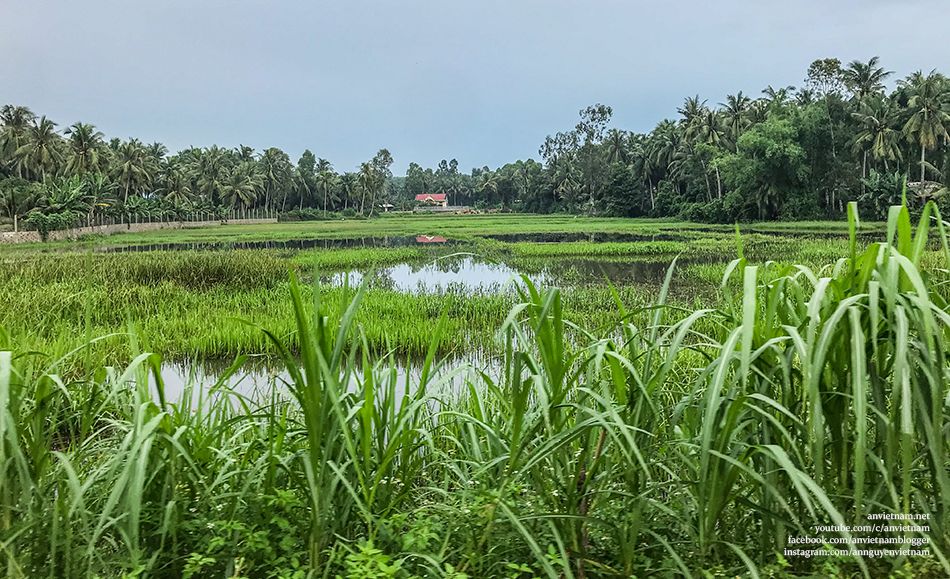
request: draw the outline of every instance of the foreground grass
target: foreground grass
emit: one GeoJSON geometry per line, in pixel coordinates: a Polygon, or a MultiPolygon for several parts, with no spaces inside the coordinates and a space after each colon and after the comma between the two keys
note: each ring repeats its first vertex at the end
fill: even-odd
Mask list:
{"type": "MultiPolygon", "coordinates": [[[[860,249],[852,240],[840,266],[820,276],[809,267],[754,266],[742,258],[729,263],[720,308],[682,311],[667,304],[668,279],[641,309],[612,296],[613,332],[589,331],[568,321],[564,293],[535,289],[527,279],[500,327],[504,371],[500,377],[438,367],[436,353],[444,341],[454,341],[447,315],[432,320],[426,357],[420,377],[400,379],[394,358],[375,360],[358,318],[372,291],[364,286],[349,297],[307,293],[296,281],[271,282],[263,259],[243,273],[244,282],[287,289],[297,354],[283,331],[264,332],[291,375],[287,387],[250,400],[214,384],[175,401],[165,400],[156,355],[137,355],[124,371],[96,367],[85,347],[73,355],[87,358],[83,375],[64,380],[57,360],[21,348],[0,332],[0,563],[9,577],[273,577],[570,579],[620,577],[945,577],[950,571],[950,399],[948,395],[950,315],[944,284],[921,270],[925,246],[911,238],[906,212],[894,213],[898,242],[860,249]],[[821,536],[837,548],[870,535],[931,552],[928,556],[870,558],[843,553],[811,557],[782,557],[790,537],[821,536]],[[862,526],[877,513],[928,515],[927,524],[896,532],[816,531],[815,526],[862,526]],[[445,388],[454,373],[462,387],[445,388]]],[[[89,269],[84,298],[87,337],[96,310],[94,276],[131,276],[130,269],[89,269]]],[[[140,265],[133,275],[149,277],[150,268],[140,265]]]]}

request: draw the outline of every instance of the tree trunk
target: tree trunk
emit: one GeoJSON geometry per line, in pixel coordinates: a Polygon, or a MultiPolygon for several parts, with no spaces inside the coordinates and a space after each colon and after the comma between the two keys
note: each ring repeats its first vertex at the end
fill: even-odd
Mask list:
{"type": "Polygon", "coordinates": [[[704,170],[704,176],[707,188],[707,202],[711,202],[712,199],[711,194],[711,187],[709,179],[708,170],[707,166],[704,160],[700,160],[704,170]]]}
{"type": "Polygon", "coordinates": [[[829,129],[831,140],[832,150],[832,154],[833,158],[836,158],[836,152],[834,134],[833,124],[833,120],[831,117],[830,102],[826,93],[825,97],[826,105],[826,109],[829,116],[829,129]]]}
{"type": "Polygon", "coordinates": [[[925,179],[925,154],[926,148],[922,143],[921,146],[921,188],[925,179]]]}
{"type": "Polygon", "coordinates": [[[716,174],[718,198],[722,199],[722,190],[720,172],[717,164],[716,169],[716,174]]]}
{"type": "Polygon", "coordinates": [[[864,152],[862,163],[862,180],[861,187],[862,197],[865,193],[865,184],[864,182],[866,178],[867,156],[867,151],[864,152]]]}

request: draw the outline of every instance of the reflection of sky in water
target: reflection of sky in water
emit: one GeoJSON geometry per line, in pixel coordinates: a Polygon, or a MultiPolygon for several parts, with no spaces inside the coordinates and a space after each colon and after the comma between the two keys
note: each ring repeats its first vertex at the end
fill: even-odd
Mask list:
{"type": "MultiPolygon", "coordinates": [[[[192,402],[196,402],[200,391],[210,389],[228,369],[228,365],[220,363],[164,363],[161,368],[166,400],[171,403],[179,401],[189,385],[193,385],[192,402]]],[[[290,375],[282,365],[266,367],[258,361],[251,360],[222,383],[224,387],[243,397],[261,399],[269,394],[273,386],[288,394],[285,383],[291,381],[290,375]]],[[[433,380],[469,363],[473,368],[486,372],[497,380],[501,373],[501,366],[498,361],[483,357],[478,351],[446,361],[433,380]]],[[[396,361],[395,390],[400,397],[405,390],[407,375],[411,386],[418,385],[422,371],[421,362],[408,365],[396,361]]],[[[451,379],[441,386],[451,391],[459,391],[463,382],[464,373],[451,379]]],[[[376,380],[388,380],[390,376],[388,361],[384,361],[376,380]]],[[[358,378],[354,378],[349,391],[355,391],[358,378]]],[[[436,387],[434,380],[430,387],[436,387]]],[[[150,387],[155,396],[154,386],[150,387]]]]}
{"type": "MultiPolygon", "coordinates": [[[[393,290],[408,293],[441,293],[448,291],[467,293],[498,291],[515,276],[522,272],[504,263],[491,263],[472,256],[455,256],[426,264],[404,264],[378,268],[372,273],[371,287],[393,290]]],[[[538,287],[569,287],[590,284],[604,284],[607,278],[615,284],[661,284],[672,260],[647,261],[635,260],[605,260],[585,258],[534,259],[528,267],[527,276],[538,287]]],[[[322,283],[338,286],[344,285],[345,272],[321,276],[322,283]]],[[[350,271],[349,284],[354,287],[360,284],[366,271],[350,271]]],[[[695,260],[680,259],[677,266],[678,270],[695,260]]]]}
{"type": "MultiPolygon", "coordinates": [[[[474,291],[496,289],[500,290],[512,277],[520,274],[517,270],[504,264],[479,261],[471,257],[465,257],[460,259],[440,260],[424,265],[403,264],[375,269],[370,285],[403,292],[430,292],[437,293],[452,289],[458,289],[464,291],[474,291]]],[[[339,273],[323,277],[324,281],[332,285],[342,285],[346,274],[339,273]]],[[[349,272],[349,285],[355,286],[361,283],[364,274],[360,272],[349,272]]],[[[528,277],[535,283],[550,285],[550,280],[546,274],[535,274],[528,277]]]]}

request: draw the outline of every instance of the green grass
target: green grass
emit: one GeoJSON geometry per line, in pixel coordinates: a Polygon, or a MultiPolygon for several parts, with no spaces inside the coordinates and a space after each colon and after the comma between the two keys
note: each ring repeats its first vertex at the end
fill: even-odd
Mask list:
{"type": "MultiPolygon", "coordinates": [[[[716,305],[681,309],[670,304],[672,274],[640,301],[606,287],[608,301],[582,307],[612,311],[607,329],[576,323],[568,293],[522,283],[497,325],[503,369],[499,378],[439,364],[437,351],[458,339],[444,306],[431,311],[421,373],[401,377],[394,356],[374,357],[360,315],[374,297],[365,285],[346,295],[311,290],[293,275],[274,282],[253,272],[287,262],[268,253],[252,254],[244,265],[188,254],[190,268],[228,269],[262,292],[285,291],[289,328],[265,319],[261,335],[286,364],[290,383],[249,400],[217,383],[166,401],[155,355],[142,354],[138,339],[126,339],[132,363],[114,370],[93,362],[83,344],[71,357],[87,357],[83,373],[63,377],[68,361],[30,351],[0,332],[0,562],[8,577],[364,577],[443,578],[790,577],[945,577],[950,571],[950,399],[948,395],[950,316],[944,272],[925,269],[927,228],[913,235],[906,209],[893,211],[891,241],[863,247],[853,237],[834,269],[751,263],[746,243],[723,271],[716,305]],[[932,557],[783,557],[789,537],[817,536],[817,525],[860,526],[877,513],[928,514],[927,529],[867,534],[925,541],[932,557]]],[[[99,281],[126,281],[159,291],[190,285],[183,273],[175,284],[142,284],[158,265],[77,256],[25,265],[62,278],[60,300],[74,292],[78,330],[87,341],[104,309],[99,281]]],[[[858,538],[861,532],[823,532],[829,540],[858,538]]],[[[239,293],[220,282],[206,292],[239,293]]]]}
{"type": "MultiPolygon", "coordinates": [[[[327,273],[385,267],[405,263],[419,267],[460,250],[503,262],[519,271],[531,274],[546,272],[569,286],[563,293],[565,312],[584,327],[599,327],[619,319],[603,277],[590,278],[580,267],[597,271],[599,263],[616,278],[632,270],[632,275],[617,288],[628,307],[643,305],[656,291],[662,278],[641,276],[642,262],[667,263],[679,254],[681,261],[670,286],[670,302],[682,308],[721,304],[720,282],[735,251],[735,236],[702,231],[683,241],[535,244],[479,240],[463,246],[311,250],[294,253],[276,250],[141,252],[84,255],[76,252],[13,252],[6,255],[0,275],[0,322],[18,344],[42,351],[67,351],[82,345],[86,339],[85,320],[87,303],[91,305],[89,324],[93,336],[105,336],[91,348],[95,359],[114,365],[129,362],[128,333],[134,333],[139,344],[172,360],[230,358],[239,354],[274,353],[255,326],[268,324],[296,348],[286,272],[292,269],[307,281],[314,269],[327,273]]],[[[427,348],[433,320],[445,309],[451,342],[440,345],[439,353],[467,354],[477,350],[500,351],[493,334],[513,304],[513,296],[479,292],[471,296],[454,292],[430,295],[406,295],[382,288],[369,288],[358,319],[372,353],[394,351],[402,357],[421,357],[427,348]]],[[[798,263],[817,270],[848,250],[847,238],[796,238],[748,233],[742,237],[746,257],[753,263],[798,263]]],[[[931,270],[942,265],[941,252],[926,251],[922,258],[931,270]]],[[[328,290],[326,299],[334,304],[344,299],[342,289],[328,290]]]]}
{"type": "MultiPolygon", "coordinates": [[[[221,226],[118,234],[104,239],[95,239],[94,244],[123,245],[177,243],[205,243],[263,241],[277,241],[324,238],[331,239],[398,236],[436,235],[454,239],[471,240],[478,236],[517,233],[592,233],[627,233],[647,235],[713,232],[729,234],[734,230],[733,226],[699,224],[658,219],[597,218],[577,216],[508,214],[478,215],[441,215],[395,214],[367,220],[356,220],[221,226]]],[[[790,234],[816,234],[847,235],[847,222],[772,222],[741,224],[742,232],[772,232],[790,234]]],[[[73,247],[84,243],[63,241],[44,244],[20,244],[15,247],[0,246],[0,252],[73,247]]],[[[861,226],[866,231],[881,231],[883,225],[872,223],[861,226]]]]}

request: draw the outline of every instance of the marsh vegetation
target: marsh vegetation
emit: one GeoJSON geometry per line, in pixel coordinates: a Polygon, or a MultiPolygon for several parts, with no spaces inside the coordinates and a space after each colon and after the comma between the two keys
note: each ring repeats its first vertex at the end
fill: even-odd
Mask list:
{"type": "Polygon", "coordinates": [[[0,252],[0,299],[5,304],[0,335],[0,561],[9,577],[390,577],[477,578],[946,576],[950,551],[950,432],[946,231],[930,203],[914,229],[906,208],[892,209],[889,224],[868,240],[852,225],[849,234],[797,236],[694,231],[655,240],[527,244],[473,236],[452,247],[206,250],[99,253],[68,243],[0,252]],[[789,537],[812,535],[814,525],[860,525],[876,512],[928,514],[928,528],[893,535],[928,542],[931,558],[782,557],[789,537]],[[470,285],[392,287],[392,267],[448,273],[468,263],[518,272],[507,291],[470,285]],[[162,378],[164,361],[200,359],[229,361],[214,379],[169,398],[162,378]],[[250,395],[229,386],[250,355],[265,354],[280,370],[273,384],[250,395]],[[645,272],[627,278],[578,268],[577,261],[645,272]],[[493,372],[453,360],[475,350],[492,358],[493,372]],[[344,272],[362,272],[360,284],[339,283],[344,272]]]}

